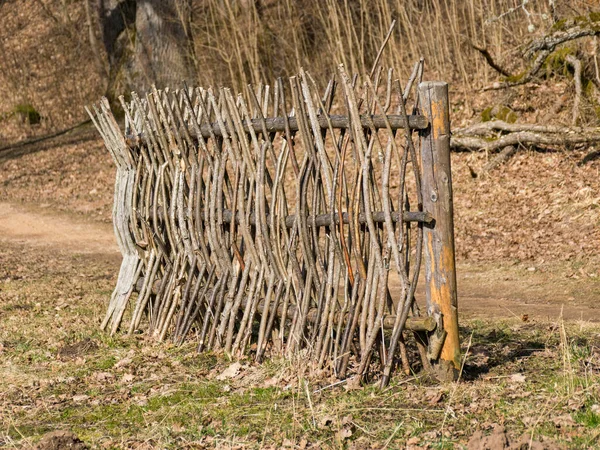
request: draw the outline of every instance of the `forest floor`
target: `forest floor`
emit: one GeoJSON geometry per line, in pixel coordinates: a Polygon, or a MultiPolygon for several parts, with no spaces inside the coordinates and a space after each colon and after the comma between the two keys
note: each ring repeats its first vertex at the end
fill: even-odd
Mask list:
{"type": "Polygon", "coordinates": [[[250,360],[234,362],[215,354],[197,354],[193,341],[180,347],[152,342],[142,334],[110,336],[98,329],[121,262],[110,222],[114,169],[107,153],[93,131],[85,129],[56,140],[0,152],[0,447],[57,449],[69,444],[99,448],[421,448],[521,448],[589,448],[600,446],[600,289],[598,268],[600,164],[577,165],[584,152],[521,153],[495,172],[472,178],[485,162],[485,155],[453,154],[459,298],[464,365],[460,382],[441,385],[419,374],[397,375],[388,389],[380,391],[374,383],[359,388],[307,370],[301,362],[271,361],[259,366],[250,360]]]}

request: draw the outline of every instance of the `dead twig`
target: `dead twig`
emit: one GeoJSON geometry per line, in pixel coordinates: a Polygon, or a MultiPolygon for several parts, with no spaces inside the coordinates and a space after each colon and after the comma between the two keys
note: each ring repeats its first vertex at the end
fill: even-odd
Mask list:
{"type": "Polygon", "coordinates": [[[599,30],[600,21],[588,20],[578,24],[576,19],[570,19],[563,25],[562,29],[554,30],[549,34],[531,42],[525,52],[525,57],[531,57],[534,53],[546,50],[553,51],[560,44],[587,36],[591,36],[600,35],[600,28],[599,30]]]}
{"type": "Polygon", "coordinates": [[[470,41],[470,46],[475,50],[479,52],[486,60],[488,64],[495,70],[502,75],[506,77],[510,77],[513,75],[509,71],[502,67],[494,60],[492,56],[487,49],[487,48],[479,46],[470,41]]]}
{"type": "Polygon", "coordinates": [[[491,142],[481,138],[467,136],[463,137],[458,136],[453,138],[451,144],[452,149],[474,150],[475,151],[480,150],[493,152],[510,145],[519,145],[527,147],[538,146],[571,146],[579,144],[588,144],[600,142],[600,133],[595,133],[587,135],[566,135],[544,134],[525,131],[513,133],[503,136],[496,140],[491,142]]]}
{"type": "Polygon", "coordinates": [[[497,155],[489,161],[484,165],[483,170],[484,173],[490,172],[506,162],[513,156],[517,153],[517,146],[507,146],[497,155]]]}
{"type": "Polygon", "coordinates": [[[574,74],[575,88],[576,93],[573,106],[572,120],[572,124],[576,125],[579,113],[579,109],[580,101],[582,94],[582,84],[581,80],[582,74],[582,66],[581,61],[572,55],[567,55],[566,61],[573,66],[574,70],[574,74]]]}

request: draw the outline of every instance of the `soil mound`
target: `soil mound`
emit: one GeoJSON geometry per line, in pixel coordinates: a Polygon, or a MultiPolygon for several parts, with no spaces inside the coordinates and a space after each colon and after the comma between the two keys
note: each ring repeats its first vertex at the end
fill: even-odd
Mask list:
{"type": "Polygon", "coordinates": [[[61,450],[65,449],[80,450],[87,450],[88,448],[76,435],[69,431],[54,431],[45,435],[35,447],[36,450],[61,450]]]}
{"type": "Polygon", "coordinates": [[[482,431],[475,432],[469,441],[467,446],[468,450],[525,450],[529,449],[534,450],[559,450],[559,447],[553,443],[542,438],[539,440],[531,440],[531,435],[526,433],[518,439],[511,442],[506,430],[503,426],[496,425],[490,435],[484,435],[482,431]]]}

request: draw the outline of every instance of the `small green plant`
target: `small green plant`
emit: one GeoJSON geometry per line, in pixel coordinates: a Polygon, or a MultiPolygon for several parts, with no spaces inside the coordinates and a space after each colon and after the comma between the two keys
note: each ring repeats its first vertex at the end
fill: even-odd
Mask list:
{"type": "Polygon", "coordinates": [[[558,74],[566,76],[570,73],[569,70],[570,67],[567,61],[567,57],[570,55],[575,55],[576,51],[573,47],[569,46],[565,46],[558,49],[548,56],[544,64],[546,74],[546,78],[550,78],[553,75],[558,74]]]}
{"type": "Polygon", "coordinates": [[[585,408],[584,410],[576,413],[574,419],[576,422],[581,424],[589,428],[595,428],[600,426],[600,415],[589,408],[585,408]]]}
{"type": "Polygon", "coordinates": [[[99,361],[96,367],[100,370],[104,370],[111,369],[117,361],[117,360],[114,356],[110,356],[106,358],[99,361]]]}
{"type": "Polygon", "coordinates": [[[28,103],[20,104],[15,106],[13,111],[21,117],[22,121],[31,125],[38,125],[41,121],[41,116],[39,112],[35,108],[32,104],[28,103]]]}

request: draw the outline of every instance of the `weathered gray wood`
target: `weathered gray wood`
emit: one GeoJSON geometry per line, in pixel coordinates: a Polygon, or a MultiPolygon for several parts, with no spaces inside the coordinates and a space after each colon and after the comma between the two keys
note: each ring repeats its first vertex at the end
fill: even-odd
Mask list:
{"type": "Polygon", "coordinates": [[[460,366],[460,349],[458,329],[458,309],[455,262],[452,183],[450,152],[450,130],[448,84],[443,82],[424,82],[419,85],[419,94],[424,115],[428,118],[431,125],[428,129],[421,132],[421,148],[423,208],[434,216],[434,222],[424,228],[424,251],[427,307],[429,315],[442,322],[442,328],[446,335],[439,357],[433,364],[437,377],[442,380],[456,380],[460,366]]]}
{"type": "MultiPolygon", "coordinates": [[[[402,221],[405,222],[415,222],[432,223],[433,217],[427,212],[413,211],[404,211],[402,221]]],[[[321,227],[330,226],[332,222],[332,214],[321,214],[307,217],[307,223],[309,227],[321,227]]],[[[373,222],[378,223],[382,223],[385,221],[384,212],[375,212],[372,214],[373,222]]],[[[223,223],[231,224],[232,218],[232,212],[229,210],[223,210],[223,223]]],[[[292,228],[296,220],[296,215],[290,215],[285,218],[285,224],[287,228],[292,228]]],[[[350,218],[347,212],[342,212],[342,219],[344,224],[349,224],[350,218]]],[[[361,224],[366,224],[366,218],[365,214],[360,213],[357,221],[361,224]]],[[[393,222],[398,223],[400,219],[398,211],[391,214],[393,222]]],[[[251,214],[248,223],[252,225],[256,224],[255,214],[251,214]]],[[[336,213],[334,216],[335,223],[339,224],[340,216],[336,213]]],[[[236,217],[236,225],[240,222],[239,217],[236,217]]],[[[267,213],[267,220],[269,220],[269,216],[267,213]]]]}
{"type": "MultiPolygon", "coordinates": [[[[405,222],[421,222],[429,225],[434,220],[432,215],[425,211],[404,211],[402,221],[405,222]]],[[[307,216],[307,227],[326,227],[331,225],[332,221],[332,214],[320,214],[315,216],[307,216]]],[[[231,224],[233,215],[232,211],[225,208],[222,212],[222,224],[231,224]]],[[[378,211],[372,214],[373,222],[378,223],[385,223],[385,212],[378,211]]],[[[285,217],[285,222],[286,228],[293,228],[297,216],[292,214],[285,217]]],[[[251,213],[247,219],[249,225],[256,226],[256,221],[255,214],[251,213]]],[[[343,224],[349,224],[350,220],[350,215],[346,212],[341,213],[343,224]]],[[[400,222],[400,217],[399,212],[392,212],[391,216],[394,223],[400,222]]],[[[364,213],[360,213],[358,217],[358,224],[366,224],[366,217],[364,213]]],[[[164,215],[161,207],[157,207],[157,217],[164,221],[164,215]]],[[[340,224],[340,215],[336,213],[334,217],[335,224],[340,224]]],[[[236,225],[240,225],[240,218],[238,213],[235,220],[236,225]]],[[[270,214],[266,214],[266,220],[270,221],[270,214]]]]}
{"type": "MultiPolygon", "coordinates": [[[[174,342],[182,342],[196,323],[200,349],[220,349],[236,356],[246,353],[254,342],[258,362],[269,345],[291,357],[306,348],[305,361],[316,368],[337,367],[337,374],[345,378],[351,356],[358,364],[352,369],[363,381],[378,350],[385,363],[384,387],[389,380],[398,348],[402,354],[403,330],[414,330],[424,336],[440,336],[437,349],[442,350],[445,332],[437,314],[409,318],[421,266],[424,225],[433,226],[433,215],[423,207],[420,170],[412,132],[416,128],[424,130],[429,122],[425,117],[407,116],[404,96],[421,73],[422,62],[417,64],[407,87],[393,86],[391,70],[388,74],[384,107],[371,81],[366,84],[372,92],[367,111],[387,111],[393,103],[399,105],[397,116],[365,115],[363,93],[340,65],[340,90],[332,79],[323,95],[305,72],[289,79],[292,104],[286,103],[283,82],[276,83],[274,92],[264,85],[236,97],[229,90],[153,90],[143,101],[134,93],[130,104],[121,99],[128,136],[113,126],[99,128],[117,161],[134,175],[129,183],[119,185],[119,212],[126,206],[128,220],[116,220],[118,235],[132,244],[126,249],[140,261],[134,274],[117,289],[124,301],[113,302],[108,316],[113,328],[123,321],[125,306],[135,301],[129,325],[130,333],[138,329],[142,316],[148,317],[148,333],[160,341],[171,335],[174,342]],[[403,222],[419,222],[416,242],[408,239],[403,222]],[[409,159],[413,162],[414,189],[407,190],[405,178],[409,159]],[[390,293],[387,277],[392,269],[400,279],[400,288],[390,293]],[[342,98],[334,102],[336,91],[342,98]]],[[[97,123],[115,122],[111,112],[103,109],[92,116],[97,123]]],[[[440,353],[431,351],[424,367],[440,353]]]]}
{"type": "MultiPolygon", "coordinates": [[[[400,115],[373,115],[371,116],[361,116],[361,123],[364,129],[368,128],[372,125],[377,129],[386,129],[386,116],[390,126],[394,130],[404,128],[404,117],[400,115]]],[[[264,121],[267,132],[286,132],[285,117],[264,118],[264,121]]],[[[202,137],[206,139],[212,136],[222,136],[222,131],[218,123],[204,124],[199,127],[202,137]]],[[[418,115],[410,115],[408,118],[410,128],[416,130],[424,130],[429,126],[428,121],[424,116],[418,115]]],[[[330,115],[329,118],[332,128],[337,129],[345,129],[349,128],[349,120],[347,116],[337,115],[330,115]]],[[[290,117],[287,119],[289,126],[289,131],[296,133],[299,129],[297,117],[290,117]]],[[[263,122],[258,119],[251,120],[252,128],[255,133],[261,133],[263,130],[263,122]]],[[[329,125],[327,119],[324,115],[319,115],[318,120],[319,124],[322,129],[328,129],[329,125]]],[[[138,138],[133,136],[129,136],[127,141],[132,145],[138,143],[138,138]]],[[[197,138],[197,133],[193,128],[188,131],[192,137],[197,138]]],[[[244,132],[250,132],[250,127],[244,122],[243,126],[244,132]]],[[[145,142],[145,136],[141,135],[139,139],[145,142]]]]}
{"type": "MultiPolygon", "coordinates": [[[[361,116],[361,123],[364,128],[369,128],[372,120],[373,126],[377,129],[386,129],[385,117],[382,115],[373,115],[371,116],[361,116]]],[[[285,131],[285,117],[265,118],[266,131],[271,132],[280,132],[285,131]]],[[[350,127],[350,122],[347,116],[337,115],[330,115],[331,126],[335,129],[346,129],[350,127]]],[[[425,117],[418,115],[408,116],[410,129],[421,130],[427,128],[428,122],[425,117]]],[[[200,129],[204,138],[210,137],[211,127],[214,134],[218,136],[222,135],[220,127],[216,124],[204,124],[200,129]]],[[[388,115],[387,118],[392,129],[399,129],[404,128],[404,117],[399,115],[388,115]]],[[[298,121],[296,117],[290,117],[288,120],[290,131],[299,131],[298,121]]],[[[328,129],[329,125],[327,119],[323,114],[317,117],[321,129],[328,129]]],[[[253,130],[258,133],[262,132],[262,122],[257,119],[252,119],[252,126],[253,130]]],[[[249,127],[244,124],[244,130],[249,132],[249,127]]]]}
{"type": "MultiPolygon", "coordinates": [[[[413,331],[433,331],[436,327],[436,320],[432,317],[424,316],[422,317],[412,317],[407,320],[406,329],[413,331]]],[[[387,330],[392,329],[395,321],[395,316],[389,315],[383,319],[383,328],[387,330]]],[[[318,313],[316,308],[312,308],[307,313],[306,320],[313,323],[317,322],[317,315],[318,313]]],[[[296,313],[296,305],[289,305],[286,309],[286,317],[291,320],[296,313]]],[[[134,289],[135,292],[140,292],[143,287],[145,280],[143,276],[137,280],[134,289]]],[[[162,280],[158,279],[153,282],[152,293],[157,294],[162,280]]],[[[283,314],[283,305],[277,304],[276,315],[281,318],[283,314]]],[[[265,302],[263,298],[258,303],[256,308],[258,312],[263,311],[265,302]]],[[[247,302],[242,299],[241,307],[245,308],[247,302]]],[[[276,306],[273,301],[270,309],[276,306]]],[[[348,317],[344,317],[344,324],[348,319],[348,317]]],[[[213,291],[209,290],[209,295],[213,291]]]]}

